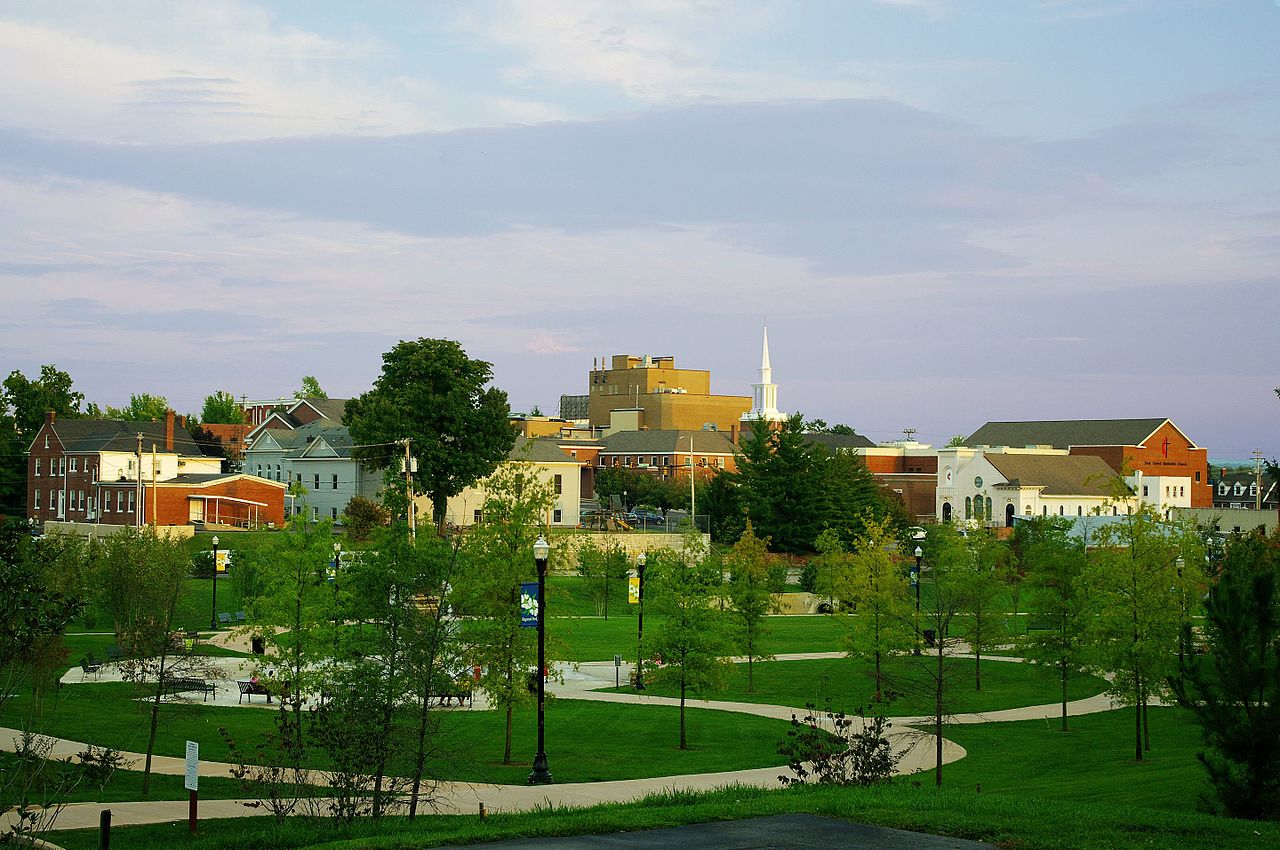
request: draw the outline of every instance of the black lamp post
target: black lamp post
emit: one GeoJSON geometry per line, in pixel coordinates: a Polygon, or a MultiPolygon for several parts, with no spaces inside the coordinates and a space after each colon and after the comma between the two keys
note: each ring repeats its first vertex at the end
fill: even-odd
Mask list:
{"type": "Polygon", "coordinates": [[[1182,583],[1183,571],[1185,564],[1184,558],[1180,555],[1175,562],[1178,581],[1178,592],[1180,604],[1179,634],[1178,638],[1179,672],[1185,668],[1185,655],[1187,647],[1187,637],[1186,598],[1182,583]]]}
{"type": "Polygon", "coordinates": [[[635,675],[635,690],[641,690],[645,688],[642,679],[642,667],[643,663],[642,652],[643,612],[643,599],[644,577],[646,561],[646,553],[642,551],[637,555],[638,596],[637,600],[639,605],[637,635],[637,659],[635,675]]]}
{"type": "Polygon", "coordinates": [[[215,534],[212,539],[213,567],[212,580],[213,584],[210,629],[216,629],[217,625],[216,610],[216,598],[218,567],[218,538],[215,534]]]}
{"type": "Polygon", "coordinates": [[[914,551],[915,564],[911,572],[911,582],[915,591],[915,622],[916,644],[912,654],[917,656],[921,655],[920,640],[920,626],[919,622],[920,610],[920,590],[923,550],[918,544],[914,551]]]}
{"type": "Polygon", "coordinates": [[[544,726],[545,669],[545,634],[546,580],[548,557],[550,548],[545,538],[540,535],[533,547],[533,552],[538,574],[538,599],[537,622],[538,656],[537,685],[537,752],[529,779],[529,784],[549,784],[554,781],[548,767],[548,761],[545,749],[544,726]]]}
{"type": "Polygon", "coordinates": [[[339,612],[337,590],[337,578],[340,561],[341,545],[339,541],[333,544],[334,555],[333,570],[330,579],[333,590],[334,624],[334,660],[338,657],[339,634],[339,612]]]}

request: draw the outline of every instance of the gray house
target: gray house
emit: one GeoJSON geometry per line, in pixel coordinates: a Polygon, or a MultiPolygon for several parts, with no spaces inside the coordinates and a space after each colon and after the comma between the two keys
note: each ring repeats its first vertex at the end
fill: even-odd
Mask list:
{"type": "Polygon", "coordinates": [[[339,522],[349,500],[357,495],[376,500],[383,486],[383,472],[367,469],[351,455],[352,440],[346,427],[324,417],[293,428],[262,428],[252,435],[243,464],[244,472],[292,485],[285,498],[285,515],[304,515],[309,522],[327,518],[339,522]]]}

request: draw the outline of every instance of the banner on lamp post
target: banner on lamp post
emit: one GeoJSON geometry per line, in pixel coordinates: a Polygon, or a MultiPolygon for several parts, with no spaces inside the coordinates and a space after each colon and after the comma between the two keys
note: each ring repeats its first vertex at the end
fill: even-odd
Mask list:
{"type": "Polygon", "coordinates": [[[216,573],[225,574],[227,571],[230,559],[230,554],[229,550],[223,549],[219,549],[216,554],[215,569],[216,573]]]}
{"type": "Polygon", "coordinates": [[[640,582],[639,578],[635,576],[628,577],[628,604],[638,604],[640,597],[640,582]]]}
{"type": "Polygon", "coordinates": [[[538,624],[538,611],[540,603],[539,594],[539,587],[537,582],[527,582],[520,585],[520,627],[525,628],[536,628],[538,624]]]}

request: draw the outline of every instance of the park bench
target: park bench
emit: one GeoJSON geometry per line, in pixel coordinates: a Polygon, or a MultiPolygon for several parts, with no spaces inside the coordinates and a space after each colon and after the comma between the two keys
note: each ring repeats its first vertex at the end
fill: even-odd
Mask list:
{"type": "Polygon", "coordinates": [[[173,677],[165,680],[163,690],[166,695],[173,696],[187,692],[201,692],[206,702],[210,696],[216,697],[216,687],[213,682],[205,679],[181,677],[173,677]]]}
{"type": "Polygon", "coordinates": [[[234,617],[234,621],[238,624],[242,625],[246,623],[247,619],[245,611],[241,610],[235,612],[234,617]]]}
{"type": "Polygon", "coordinates": [[[237,684],[239,689],[240,697],[238,702],[242,702],[245,696],[249,696],[251,704],[252,702],[251,695],[262,695],[266,696],[266,702],[271,703],[271,693],[261,682],[247,681],[238,681],[237,684]]]}
{"type": "Polygon", "coordinates": [[[118,645],[112,644],[106,650],[106,663],[113,664],[117,664],[124,659],[124,656],[118,645]]]}
{"type": "Polygon", "coordinates": [[[225,612],[220,612],[217,616],[219,625],[224,626],[230,626],[232,621],[232,614],[225,612]]]}
{"type": "Polygon", "coordinates": [[[472,700],[472,695],[470,686],[462,684],[451,684],[438,689],[440,691],[438,695],[441,706],[450,706],[453,699],[457,699],[459,707],[465,705],[472,700]]]}
{"type": "Polygon", "coordinates": [[[82,669],[82,682],[87,674],[92,674],[98,679],[102,664],[93,659],[91,655],[81,658],[79,663],[82,669]]]}

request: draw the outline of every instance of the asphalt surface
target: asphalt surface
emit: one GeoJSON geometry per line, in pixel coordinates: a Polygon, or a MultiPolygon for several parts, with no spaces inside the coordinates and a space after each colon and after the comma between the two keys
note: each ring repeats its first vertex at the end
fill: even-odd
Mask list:
{"type": "Polygon", "coordinates": [[[730,821],[725,821],[643,831],[598,835],[519,839],[468,845],[469,848],[500,848],[504,850],[548,850],[552,848],[572,850],[754,850],[768,848],[779,850],[812,850],[824,847],[875,850],[995,850],[995,845],[948,837],[891,829],[805,814],[790,814],[730,821]]]}

